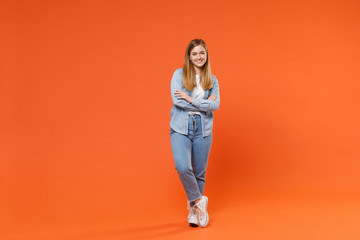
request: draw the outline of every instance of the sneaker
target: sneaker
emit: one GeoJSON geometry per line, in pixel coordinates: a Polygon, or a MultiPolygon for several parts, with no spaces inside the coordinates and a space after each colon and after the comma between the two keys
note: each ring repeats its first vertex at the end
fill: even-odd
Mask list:
{"type": "Polygon", "coordinates": [[[200,227],[206,227],[208,224],[209,220],[209,216],[207,210],[208,203],[208,199],[206,196],[202,196],[199,202],[196,204],[195,205],[196,212],[200,227]]]}
{"type": "Polygon", "coordinates": [[[196,212],[196,208],[195,206],[191,207],[188,201],[188,205],[187,207],[189,211],[189,213],[187,219],[188,222],[191,227],[196,227],[200,224],[199,223],[196,212]]]}

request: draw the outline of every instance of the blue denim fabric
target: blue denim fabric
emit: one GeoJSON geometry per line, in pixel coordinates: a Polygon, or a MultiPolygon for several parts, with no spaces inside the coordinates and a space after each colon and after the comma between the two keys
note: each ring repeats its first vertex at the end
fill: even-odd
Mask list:
{"type": "Polygon", "coordinates": [[[178,68],[174,73],[171,82],[171,95],[173,102],[173,106],[171,110],[171,116],[170,127],[175,131],[179,133],[187,135],[188,133],[188,111],[200,111],[201,120],[202,126],[202,133],[203,137],[209,136],[212,132],[213,124],[213,111],[218,110],[220,104],[220,100],[219,85],[217,79],[213,74],[213,88],[209,90],[205,90],[204,99],[193,99],[192,104],[183,99],[178,99],[174,94],[176,90],[180,90],[186,92],[190,97],[192,92],[186,90],[182,83],[182,68],[178,68]],[[217,97],[214,101],[206,99],[211,95],[216,95],[217,97]]]}
{"type": "Polygon", "coordinates": [[[181,134],[171,129],[170,135],[171,139],[171,144],[173,155],[175,162],[175,166],[186,193],[189,201],[191,202],[201,197],[204,193],[205,181],[205,177],[210,150],[211,148],[213,135],[211,134],[205,137],[202,136],[202,123],[200,115],[188,115],[188,135],[181,134]]]}

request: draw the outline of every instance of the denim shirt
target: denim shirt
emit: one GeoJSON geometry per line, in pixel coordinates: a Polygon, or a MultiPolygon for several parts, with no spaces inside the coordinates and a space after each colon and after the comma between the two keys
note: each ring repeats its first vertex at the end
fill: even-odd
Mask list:
{"type": "Polygon", "coordinates": [[[209,136],[212,132],[213,124],[213,111],[218,110],[220,103],[219,85],[216,77],[212,74],[213,85],[212,89],[205,90],[205,93],[203,99],[193,99],[192,104],[183,99],[178,99],[174,94],[176,90],[180,90],[186,92],[190,97],[192,92],[185,89],[183,85],[182,73],[183,71],[181,67],[174,72],[171,82],[171,94],[173,105],[171,111],[171,116],[170,127],[175,131],[181,134],[188,135],[188,125],[189,111],[198,111],[200,112],[202,127],[202,133],[203,137],[209,136]],[[211,95],[215,95],[216,99],[214,101],[206,99],[211,95]]]}

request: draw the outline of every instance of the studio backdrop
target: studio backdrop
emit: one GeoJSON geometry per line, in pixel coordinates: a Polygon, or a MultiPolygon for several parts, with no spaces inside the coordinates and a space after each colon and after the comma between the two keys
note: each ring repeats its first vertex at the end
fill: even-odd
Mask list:
{"type": "Polygon", "coordinates": [[[173,72],[182,65],[186,47],[189,41],[201,37],[208,45],[212,71],[219,81],[221,98],[220,109],[214,113],[214,139],[208,167],[206,192],[212,196],[228,197],[245,192],[275,194],[286,193],[336,196],[355,195],[359,192],[360,148],[360,88],[360,6],[358,1],[286,1],[282,0],[264,1],[138,1],[68,1],[17,1],[3,0],[0,9],[0,188],[1,225],[5,232],[35,225],[85,223],[120,221],[145,215],[160,202],[173,202],[164,206],[170,211],[184,202],[186,198],[175,170],[170,145],[170,82],[173,72]]]}

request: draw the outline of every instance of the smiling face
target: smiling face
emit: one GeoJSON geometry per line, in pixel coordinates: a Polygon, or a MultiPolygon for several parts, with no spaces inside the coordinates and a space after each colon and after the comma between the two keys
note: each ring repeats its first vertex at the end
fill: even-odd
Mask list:
{"type": "Polygon", "coordinates": [[[195,72],[198,74],[201,72],[202,68],[206,62],[207,58],[206,52],[205,48],[201,45],[198,45],[191,50],[190,55],[190,60],[193,64],[195,68],[195,72]]]}

